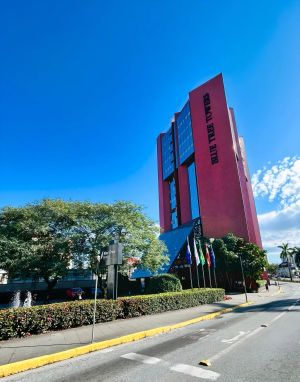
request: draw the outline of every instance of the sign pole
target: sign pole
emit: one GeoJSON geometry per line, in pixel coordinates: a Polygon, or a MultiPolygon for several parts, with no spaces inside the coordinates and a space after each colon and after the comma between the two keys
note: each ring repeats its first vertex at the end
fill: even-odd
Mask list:
{"type": "Polygon", "coordinates": [[[98,284],[98,271],[99,267],[100,257],[98,254],[97,258],[96,275],[95,288],[94,301],[93,318],[92,335],[92,344],[94,341],[94,335],[95,325],[96,307],[97,294],[98,284]]]}
{"type": "Polygon", "coordinates": [[[116,278],[115,281],[116,279],[115,284],[115,300],[117,299],[118,295],[118,265],[115,265],[115,276],[116,278]]]}

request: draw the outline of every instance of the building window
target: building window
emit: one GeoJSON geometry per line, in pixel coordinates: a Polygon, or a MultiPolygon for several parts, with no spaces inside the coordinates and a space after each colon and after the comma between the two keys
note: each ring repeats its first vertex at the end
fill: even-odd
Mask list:
{"type": "Polygon", "coordinates": [[[164,180],[170,176],[174,171],[175,170],[174,161],[173,140],[173,133],[172,128],[170,128],[167,133],[166,132],[162,138],[162,168],[163,178],[164,180]]]}
{"type": "Polygon", "coordinates": [[[198,195],[197,186],[196,175],[195,168],[195,164],[193,161],[187,168],[188,173],[189,187],[190,199],[191,215],[192,219],[198,218],[200,216],[199,209],[198,195]]]}
{"type": "Polygon", "coordinates": [[[171,219],[171,225],[172,229],[177,228],[178,226],[177,210],[176,193],[176,187],[175,180],[174,178],[169,181],[169,199],[170,203],[171,219]]]}
{"type": "Polygon", "coordinates": [[[187,102],[180,113],[177,117],[176,121],[177,125],[178,137],[179,162],[182,164],[194,153],[194,146],[193,141],[192,128],[189,102],[187,102]]]}

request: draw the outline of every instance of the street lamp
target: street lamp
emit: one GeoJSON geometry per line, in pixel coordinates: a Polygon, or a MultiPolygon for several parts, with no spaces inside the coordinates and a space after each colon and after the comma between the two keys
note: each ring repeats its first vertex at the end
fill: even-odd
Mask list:
{"type": "Polygon", "coordinates": [[[241,254],[238,255],[240,261],[242,276],[243,280],[244,290],[246,301],[247,303],[248,301],[246,286],[244,274],[242,261],[241,256],[241,254]]]}
{"type": "Polygon", "coordinates": [[[211,245],[211,250],[214,257],[214,262],[213,266],[214,276],[215,287],[217,288],[216,272],[215,267],[216,269],[216,260],[214,254],[212,245],[215,239],[214,238],[210,238],[209,240],[211,245]]]}
{"type": "Polygon", "coordinates": [[[97,295],[98,283],[98,276],[99,264],[101,259],[100,255],[97,255],[96,260],[97,260],[96,271],[95,287],[94,300],[93,318],[92,335],[92,342],[94,342],[94,336],[95,324],[96,306],[97,295]]]}

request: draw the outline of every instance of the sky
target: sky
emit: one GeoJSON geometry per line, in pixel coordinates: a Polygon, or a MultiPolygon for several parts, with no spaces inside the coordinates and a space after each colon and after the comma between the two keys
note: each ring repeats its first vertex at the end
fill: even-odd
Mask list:
{"type": "Polygon", "coordinates": [[[224,79],[228,104],[234,108],[239,132],[245,139],[247,153],[264,247],[269,251],[269,261],[279,262],[277,245],[283,242],[300,246],[300,75],[300,2],[296,0],[259,0],[247,1],[171,0],[53,1],[10,1],[0,5],[0,201],[0,206],[18,206],[47,197],[104,202],[119,200],[131,200],[144,206],[148,215],[158,222],[158,204],[156,150],[156,137],[161,132],[167,130],[174,112],[180,110],[186,100],[189,91],[222,71],[224,79]]]}

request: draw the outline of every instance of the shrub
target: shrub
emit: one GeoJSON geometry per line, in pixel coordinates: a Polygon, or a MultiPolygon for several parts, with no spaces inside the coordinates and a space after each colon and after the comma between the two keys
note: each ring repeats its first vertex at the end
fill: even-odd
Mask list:
{"type": "MultiPolygon", "coordinates": [[[[4,340],[15,337],[23,337],[27,335],[38,334],[53,330],[59,330],[91,324],[93,320],[93,300],[86,300],[84,301],[77,301],[37,306],[26,308],[9,309],[0,311],[0,340],[4,340]]],[[[109,300],[97,300],[96,322],[102,322],[111,321],[122,316],[122,305],[119,301],[109,300]]]]}
{"type": "Polygon", "coordinates": [[[128,298],[122,298],[124,316],[126,317],[134,317],[153,314],[160,313],[172,310],[183,309],[219,301],[224,299],[224,290],[217,288],[213,289],[207,288],[205,289],[198,289],[186,290],[179,292],[173,292],[140,296],[135,296],[128,298]]]}
{"type": "MultiPolygon", "coordinates": [[[[93,300],[86,300],[37,306],[26,308],[8,309],[0,311],[0,340],[6,340],[10,338],[22,337],[30,335],[43,333],[49,331],[59,330],[91,324],[93,319],[93,300]]],[[[197,289],[149,295],[119,298],[118,300],[97,300],[96,321],[97,323],[115,320],[118,318],[127,318],[164,312],[172,310],[188,308],[217,301],[224,299],[224,289],[197,289]]]]}
{"type": "Polygon", "coordinates": [[[148,294],[162,293],[167,292],[173,292],[182,291],[182,288],[180,280],[174,275],[170,274],[161,274],[163,275],[158,275],[153,277],[149,279],[145,292],[148,294]]]}

